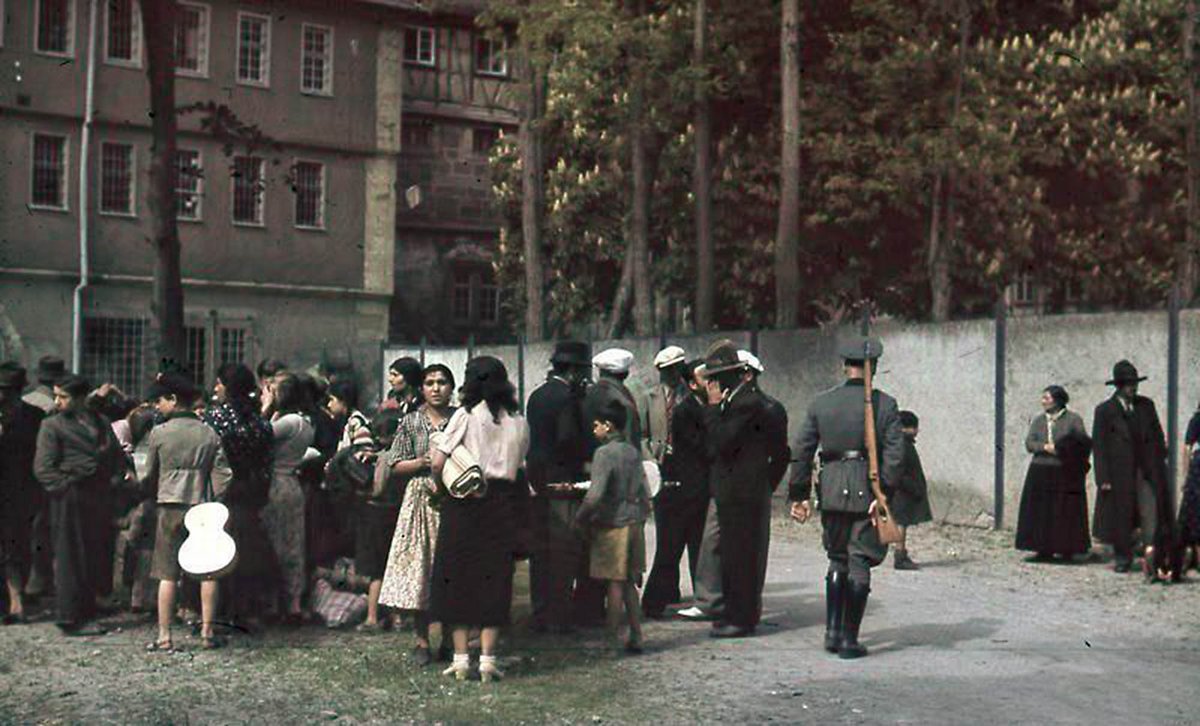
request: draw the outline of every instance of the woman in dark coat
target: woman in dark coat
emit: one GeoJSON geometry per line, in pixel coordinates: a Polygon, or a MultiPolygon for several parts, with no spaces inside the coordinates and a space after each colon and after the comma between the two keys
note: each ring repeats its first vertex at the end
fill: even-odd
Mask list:
{"type": "Polygon", "coordinates": [[[110,564],[104,561],[112,543],[111,480],[124,474],[124,455],[109,422],[85,406],[90,385],[80,376],[69,376],[54,385],[55,414],[45,420],[39,432],[34,467],[35,475],[49,494],[58,627],[67,635],[86,635],[103,633],[102,629],[87,626],[97,613],[96,598],[106,583],[101,581],[110,564]]]}
{"type": "Polygon", "coordinates": [[[1174,562],[1173,573],[1176,580],[1182,579],[1184,572],[1192,567],[1200,569],[1200,445],[1200,410],[1197,410],[1191,418],[1186,431],[1185,438],[1189,463],[1177,520],[1177,535],[1176,539],[1177,555],[1174,562]]]}
{"type": "Polygon", "coordinates": [[[1085,481],[1092,444],[1080,415],[1066,408],[1070,396],[1061,386],[1051,385],[1042,392],[1041,401],[1044,412],[1033,419],[1026,440],[1026,448],[1033,456],[1026,478],[1021,500],[1016,540],[1016,549],[1034,552],[1036,561],[1046,561],[1057,555],[1067,558],[1090,551],[1085,481]]]}
{"type": "Polygon", "coordinates": [[[933,520],[928,498],[927,482],[916,446],[916,439],[919,434],[919,419],[914,412],[905,410],[899,413],[900,424],[904,435],[904,451],[901,477],[898,485],[889,498],[893,516],[901,529],[901,540],[896,544],[893,557],[895,570],[919,570],[919,565],[910,558],[907,548],[907,528],[933,520]]]}

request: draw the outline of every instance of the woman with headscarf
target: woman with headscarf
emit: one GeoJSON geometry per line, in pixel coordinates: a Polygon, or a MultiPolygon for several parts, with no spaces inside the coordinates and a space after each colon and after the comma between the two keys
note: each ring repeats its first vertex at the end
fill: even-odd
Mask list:
{"type": "Polygon", "coordinates": [[[468,637],[470,628],[481,628],[479,674],[484,682],[502,678],[495,654],[500,628],[509,624],[517,524],[514,514],[514,495],[529,446],[529,430],[524,418],[516,415],[518,408],[515,392],[502,361],[483,355],[468,362],[460,395],[461,408],[455,412],[431,453],[431,470],[439,479],[450,456],[461,445],[474,457],[482,471],[486,487],[481,493],[464,498],[446,497],[443,503],[432,574],[431,618],[452,630],[454,653],[452,664],[444,673],[465,681],[470,672],[468,637]]]}
{"type": "Polygon", "coordinates": [[[1043,412],[1032,419],[1026,441],[1026,448],[1033,456],[1026,478],[1021,500],[1016,540],[1016,549],[1035,552],[1034,561],[1047,561],[1058,555],[1068,560],[1074,555],[1087,553],[1090,549],[1085,481],[1092,444],[1081,417],[1066,407],[1070,397],[1062,386],[1052,385],[1044,389],[1041,398],[1043,412]]]}

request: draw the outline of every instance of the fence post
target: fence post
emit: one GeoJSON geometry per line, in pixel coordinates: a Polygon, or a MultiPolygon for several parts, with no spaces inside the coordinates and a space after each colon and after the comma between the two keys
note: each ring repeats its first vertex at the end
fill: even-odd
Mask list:
{"type": "Polygon", "coordinates": [[[1003,527],[1005,487],[1005,432],[1007,320],[1005,304],[1002,298],[997,302],[995,310],[995,346],[994,377],[995,397],[994,442],[994,530],[1003,527]]]}
{"type": "Polygon", "coordinates": [[[420,339],[420,350],[419,355],[422,368],[424,368],[426,364],[426,357],[427,339],[424,335],[420,339]]]}
{"type": "Polygon", "coordinates": [[[474,353],[475,347],[475,338],[474,333],[470,333],[468,337],[467,346],[467,358],[468,362],[475,357],[474,353]]]}
{"type": "Polygon", "coordinates": [[[1169,300],[1168,314],[1167,391],[1168,485],[1168,497],[1171,510],[1175,508],[1175,497],[1178,475],[1179,452],[1178,438],[1179,392],[1180,322],[1180,312],[1181,298],[1179,288],[1177,284],[1172,289],[1169,300]]]}
{"type": "Polygon", "coordinates": [[[520,412],[524,415],[525,394],[526,390],[525,379],[525,353],[526,335],[523,333],[518,336],[517,347],[517,367],[518,389],[518,403],[520,412]]]}

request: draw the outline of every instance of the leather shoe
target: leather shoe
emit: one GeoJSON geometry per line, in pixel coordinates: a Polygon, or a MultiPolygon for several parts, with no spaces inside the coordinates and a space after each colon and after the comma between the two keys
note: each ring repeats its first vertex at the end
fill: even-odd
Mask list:
{"type": "Polygon", "coordinates": [[[718,616],[706,612],[699,607],[693,606],[675,613],[676,616],[684,619],[696,621],[714,621],[718,620],[718,616]]]}
{"type": "Polygon", "coordinates": [[[748,637],[754,633],[754,628],[750,627],[742,627],[730,624],[726,624],[713,628],[710,632],[710,637],[715,638],[737,638],[748,637]]]}

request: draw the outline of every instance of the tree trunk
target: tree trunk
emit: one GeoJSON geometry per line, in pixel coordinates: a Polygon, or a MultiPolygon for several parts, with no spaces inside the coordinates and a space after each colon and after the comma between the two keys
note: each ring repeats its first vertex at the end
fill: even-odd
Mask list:
{"type": "Polygon", "coordinates": [[[175,97],[175,28],[177,12],[176,0],[142,0],[143,27],[149,30],[145,35],[147,64],[152,122],[152,140],[147,198],[151,221],[151,235],[156,255],[151,308],[157,327],[160,358],[185,365],[186,348],[183,315],[183,291],[181,279],[181,250],[176,219],[175,194],[177,123],[175,97]]]}
{"type": "MultiPolygon", "coordinates": [[[[649,159],[650,131],[647,127],[646,108],[646,71],[640,48],[634,48],[630,102],[630,143],[632,186],[632,202],[629,246],[632,265],[634,304],[633,314],[635,331],[640,336],[649,336],[654,334],[653,306],[650,276],[649,237],[650,219],[650,198],[653,182],[652,164],[649,159]]],[[[646,12],[646,0],[637,0],[632,4],[634,12],[633,21],[638,24],[646,12]]],[[[635,35],[644,32],[640,27],[635,27],[635,35]]]]}
{"type": "Polygon", "coordinates": [[[622,262],[620,280],[615,294],[609,322],[606,337],[612,339],[619,337],[622,332],[623,322],[632,296],[633,284],[633,256],[627,254],[622,262]]]}
{"type": "Polygon", "coordinates": [[[800,58],[799,0],[783,0],[781,36],[782,74],[782,132],[780,199],[775,256],[776,294],[776,328],[792,328],[798,324],[799,311],[800,159],[800,58]]]}
{"type": "Polygon", "coordinates": [[[1200,81],[1195,52],[1195,37],[1197,18],[1200,8],[1199,0],[1186,0],[1183,30],[1183,47],[1187,105],[1186,124],[1186,228],[1183,246],[1177,253],[1177,283],[1179,288],[1181,304],[1188,305],[1195,299],[1200,272],[1197,256],[1200,231],[1200,156],[1197,137],[1200,118],[1197,94],[1200,81]]]}
{"type": "Polygon", "coordinates": [[[693,179],[695,202],[695,224],[697,245],[696,266],[695,327],[698,334],[712,330],[715,287],[711,191],[712,173],[712,139],[711,108],[708,97],[708,80],[706,70],[707,0],[696,0],[695,7],[693,49],[693,65],[696,70],[694,134],[695,153],[693,179]]]}
{"type": "Polygon", "coordinates": [[[950,124],[950,139],[949,152],[951,157],[944,165],[945,183],[945,219],[941,226],[941,238],[936,245],[931,235],[931,244],[929,258],[929,271],[931,291],[931,317],[934,322],[946,322],[949,318],[952,305],[952,281],[950,271],[956,240],[958,222],[956,207],[957,161],[955,157],[959,149],[958,120],[961,110],[965,73],[970,35],[971,15],[969,5],[964,1],[959,2],[959,46],[955,75],[950,124]]]}
{"type": "Polygon", "coordinates": [[[542,249],[542,233],[544,202],[544,166],[542,121],[547,79],[542,64],[533,59],[529,42],[524,42],[525,69],[528,80],[528,96],[525,100],[519,137],[522,169],[522,229],[526,290],[525,331],[527,339],[534,342],[543,340],[545,336],[544,298],[545,276],[542,249]]]}

